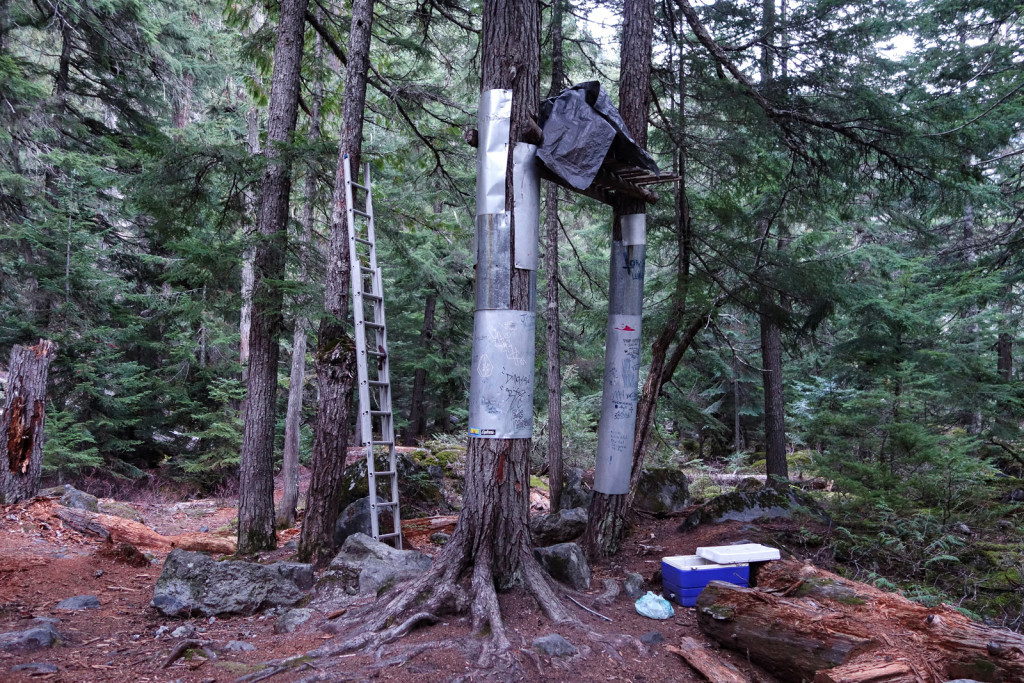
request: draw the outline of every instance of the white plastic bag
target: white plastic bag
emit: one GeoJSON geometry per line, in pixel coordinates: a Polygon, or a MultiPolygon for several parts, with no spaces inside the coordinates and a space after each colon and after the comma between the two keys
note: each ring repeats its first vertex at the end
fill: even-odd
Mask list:
{"type": "Polygon", "coordinates": [[[646,617],[654,619],[663,620],[674,616],[674,611],[672,606],[668,600],[649,591],[646,594],[638,599],[635,604],[635,608],[638,613],[646,617]]]}

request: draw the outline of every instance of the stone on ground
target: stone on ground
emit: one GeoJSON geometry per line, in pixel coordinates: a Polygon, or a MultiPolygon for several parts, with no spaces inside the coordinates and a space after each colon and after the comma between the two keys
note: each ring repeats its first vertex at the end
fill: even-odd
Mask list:
{"type": "Polygon", "coordinates": [[[532,642],[533,647],[540,652],[551,657],[558,657],[575,655],[578,651],[576,647],[559,634],[554,633],[541,637],[535,638],[532,642]]]}
{"type": "Polygon", "coordinates": [[[755,491],[736,491],[713,498],[687,517],[679,528],[682,532],[704,523],[718,523],[728,521],[750,522],[763,519],[791,519],[796,515],[801,513],[826,522],[828,518],[820,509],[817,503],[807,494],[792,487],[785,490],[778,490],[772,487],[765,487],[755,491]]]}
{"type": "Polygon", "coordinates": [[[67,598],[58,603],[54,608],[60,610],[78,610],[97,609],[102,606],[97,596],[91,595],[80,595],[67,598]]]}
{"type": "Polygon", "coordinates": [[[371,524],[371,514],[369,496],[358,499],[345,507],[335,524],[334,535],[335,547],[340,547],[349,536],[356,533],[370,535],[372,531],[371,524]]]}
{"type": "Polygon", "coordinates": [[[68,484],[53,487],[40,491],[38,495],[48,497],[59,497],[59,504],[66,507],[94,512],[99,512],[99,502],[97,497],[79,490],[68,484]]]}
{"type": "Polygon", "coordinates": [[[624,589],[629,598],[636,600],[646,593],[643,576],[635,572],[627,572],[627,577],[624,583],[624,589]]]}
{"type": "Polygon", "coordinates": [[[566,468],[563,480],[563,488],[560,503],[563,509],[582,508],[589,508],[592,495],[592,491],[584,481],[584,469],[576,467],[566,468]]]}
{"type": "Polygon", "coordinates": [[[167,616],[188,616],[192,615],[213,616],[223,614],[251,614],[270,607],[292,606],[304,599],[313,579],[312,565],[282,562],[264,565],[241,561],[216,561],[203,554],[176,549],[165,560],[161,575],[156,584],[151,605],[167,616]]]}
{"type": "Polygon", "coordinates": [[[45,623],[25,630],[0,633],[0,651],[12,653],[29,652],[53,646],[60,640],[60,635],[52,624],[45,623]]]}
{"type": "Polygon", "coordinates": [[[655,645],[664,643],[666,639],[660,631],[652,631],[641,636],[640,641],[648,645],[655,645]]]}
{"type": "Polygon", "coordinates": [[[47,674],[57,673],[59,670],[57,666],[51,663],[26,663],[12,667],[11,672],[22,672],[27,673],[31,676],[41,676],[47,674]]]}
{"type": "Polygon", "coordinates": [[[590,569],[582,549],[576,543],[562,543],[551,546],[534,550],[536,558],[552,578],[577,590],[584,590],[589,589],[591,577],[590,569]]]}
{"type": "Polygon", "coordinates": [[[581,536],[587,525],[588,516],[586,508],[580,507],[576,508],[564,508],[555,513],[536,516],[531,523],[532,536],[534,545],[539,546],[546,546],[570,541],[581,536]]]}
{"type": "Polygon", "coordinates": [[[634,505],[639,510],[660,516],[667,516],[682,511],[688,505],[688,484],[685,474],[679,469],[666,467],[645,469],[641,474],[637,487],[634,505]]]}
{"type": "Polygon", "coordinates": [[[242,641],[232,640],[226,643],[222,649],[225,651],[234,652],[248,652],[256,650],[256,645],[242,641]]]}
{"type": "Polygon", "coordinates": [[[432,561],[427,555],[415,550],[400,550],[360,532],[346,538],[341,550],[331,563],[327,571],[318,584],[318,593],[321,587],[340,587],[349,595],[365,595],[372,594],[397,583],[418,577],[430,568],[432,561]]]}
{"type": "Polygon", "coordinates": [[[312,609],[306,608],[295,608],[285,611],[276,621],[274,627],[274,632],[278,634],[291,633],[295,631],[297,627],[311,619],[314,613],[312,609]]]}

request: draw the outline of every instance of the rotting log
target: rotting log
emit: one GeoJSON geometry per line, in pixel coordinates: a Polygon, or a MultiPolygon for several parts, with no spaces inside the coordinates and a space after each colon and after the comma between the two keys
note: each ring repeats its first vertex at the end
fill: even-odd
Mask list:
{"type": "Polygon", "coordinates": [[[167,536],[158,533],[143,524],[111,515],[64,507],[58,507],[55,513],[62,521],[81,533],[96,535],[114,542],[128,543],[139,548],[162,551],[169,551],[175,548],[186,550],[226,554],[235,554],[237,547],[234,540],[206,533],[191,533],[167,536]]]}
{"type": "Polygon", "coordinates": [[[711,683],[750,683],[750,679],[732,665],[719,658],[692,638],[683,637],[680,642],[680,648],[668,644],[665,649],[683,658],[689,665],[700,673],[711,683]]]}
{"type": "Polygon", "coordinates": [[[1024,635],[974,622],[949,606],[925,607],[897,595],[792,560],[768,563],[761,572],[757,590],[712,581],[697,600],[697,621],[701,629],[724,646],[742,652],[786,681],[814,680],[819,683],[877,683],[928,682],[964,678],[982,681],[1024,681],[1024,635]]]}
{"type": "Polygon", "coordinates": [[[25,347],[16,344],[12,349],[2,414],[0,418],[0,503],[9,504],[33,498],[38,490],[41,471],[43,445],[45,437],[45,405],[48,368],[57,346],[51,341],[41,339],[37,345],[25,347]]]}
{"type": "Polygon", "coordinates": [[[877,647],[877,642],[863,629],[850,630],[838,614],[829,614],[794,600],[779,597],[727,583],[712,580],[698,598],[696,608],[698,625],[703,632],[724,646],[746,653],[752,661],[760,664],[785,681],[811,680],[817,671],[838,666],[852,659],[854,655],[877,647]]]}

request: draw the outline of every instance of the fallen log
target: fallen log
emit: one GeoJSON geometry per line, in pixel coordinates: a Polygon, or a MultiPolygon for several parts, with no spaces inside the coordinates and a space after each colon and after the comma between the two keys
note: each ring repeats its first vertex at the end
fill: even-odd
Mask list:
{"type": "Polygon", "coordinates": [[[750,679],[743,674],[731,664],[720,659],[692,638],[683,637],[680,642],[680,648],[668,644],[665,649],[680,656],[694,669],[700,673],[711,683],[750,683],[750,679]]]}
{"type": "Polygon", "coordinates": [[[237,548],[235,540],[206,533],[193,533],[165,536],[156,532],[143,524],[120,517],[60,506],[54,513],[65,523],[79,532],[98,536],[116,543],[128,543],[139,548],[162,551],[169,551],[175,548],[187,550],[226,554],[234,554],[237,548]]]}
{"type": "Polygon", "coordinates": [[[724,646],[744,653],[786,681],[813,680],[817,683],[929,683],[961,678],[983,681],[1024,681],[1024,635],[976,623],[949,606],[925,607],[897,595],[794,561],[770,562],[762,571],[757,590],[713,581],[701,594],[696,604],[698,627],[724,646]]]}

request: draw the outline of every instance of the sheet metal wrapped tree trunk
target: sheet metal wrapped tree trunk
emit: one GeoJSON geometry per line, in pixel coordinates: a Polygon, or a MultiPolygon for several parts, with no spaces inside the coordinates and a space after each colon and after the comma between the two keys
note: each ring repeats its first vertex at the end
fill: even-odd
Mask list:
{"type": "Polygon", "coordinates": [[[48,368],[57,347],[49,340],[40,340],[37,345],[26,347],[15,345],[12,350],[2,416],[0,420],[0,461],[2,465],[0,476],[0,503],[9,504],[34,497],[38,491],[42,460],[42,450],[45,438],[45,403],[48,368]]]}
{"type": "MultiPolygon", "coordinates": [[[[640,327],[644,280],[646,233],[646,209],[642,200],[624,198],[614,212],[604,384],[594,493],[589,512],[589,523],[583,538],[583,544],[589,557],[596,558],[616,553],[624,530],[632,465],[641,347],[640,327]]],[[[624,7],[619,110],[633,138],[641,149],[646,148],[653,30],[653,3],[649,0],[626,0],[624,7]]]]}

